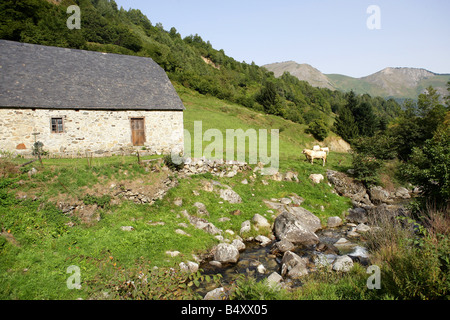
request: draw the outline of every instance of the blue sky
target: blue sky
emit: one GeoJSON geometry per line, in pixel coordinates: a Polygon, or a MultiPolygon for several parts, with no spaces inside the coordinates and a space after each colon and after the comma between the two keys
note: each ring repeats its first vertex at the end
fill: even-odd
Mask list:
{"type": "Polygon", "coordinates": [[[409,67],[424,68],[437,73],[450,73],[450,0],[407,1],[403,0],[311,0],[307,1],[293,0],[233,0],[221,1],[192,0],[188,1],[178,0],[115,0],[119,7],[139,9],[149,18],[153,25],[160,22],[167,31],[174,26],[183,37],[197,33],[206,41],[210,41],[215,49],[223,49],[227,55],[239,61],[254,62],[258,65],[291,60],[301,63],[308,63],[324,73],[338,73],[356,77],[369,75],[387,67],[409,67]],[[381,29],[370,30],[366,23],[372,14],[367,13],[367,8],[371,5],[377,5],[380,10],[381,29]]]}

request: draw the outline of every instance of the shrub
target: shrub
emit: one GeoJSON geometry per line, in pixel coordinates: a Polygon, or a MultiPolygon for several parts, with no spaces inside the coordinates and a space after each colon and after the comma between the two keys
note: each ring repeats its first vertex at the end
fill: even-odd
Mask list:
{"type": "Polygon", "coordinates": [[[379,180],[378,171],[383,165],[382,161],[372,156],[364,154],[356,153],[352,153],[352,164],[354,172],[354,177],[361,182],[367,187],[371,185],[375,185],[379,184],[379,180]]]}
{"type": "Polygon", "coordinates": [[[372,222],[381,227],[380,231],[371,231],[368,235],[368,246],[374,257],[372,261],[380,266],[381,272],[382,290],[391,296],[401,299],[422,299],[426,300],[441,299],[448,299],[450,292],[450,241],[448,234],[448,228],[444,229],[439,228],[442,221],[439,217],[445,217],[445,212],[434,212],[428,211],[425,216],[431,217],[425,227],[407,216],[396,218],[385,216],[372,217],[372,222]],[[437,233],[443,230],[447,233],[437,233]]]}
{"type": "Polygon", "coordinates": [[[164,156],[163,160],[166,166],[173,170],[181,170],[184,166],[184,160],[181,156],[180,158],[176,160],[181,160],[179,161],[174,161],[172,155],[167,155],[165,156],[164,156]]]}
{"type": "Polygon", "coordinates": [[[96,204],[99,207],[106,209],[110,207],[111,196],[109,195],[104,195],[100,197],[93,195],[89,195],[88,193],[83,199],[84,204],[87,205],[92,205],[96,204]]]}
{"type": "Polygon", "coordinates": [[[413,148],[410,161],[401,166],[400,171],[403,177],[415,185],[420,186],[424,198],[434,201],[438,207],[445,208],[450,204],[450,174],[449,170],[450,162],[450,127],[438,129],[433,138],[426,141],[422,148],[413,148]]]}
{"type": "Polygon", "coordinates": [[[306,131],[308,133],[312,134],[317,140],[322,141],[327,137],[329,133],[329,129],[325,123],[322,119],[314,119],[316,120],[312,121],[306,131]]]}

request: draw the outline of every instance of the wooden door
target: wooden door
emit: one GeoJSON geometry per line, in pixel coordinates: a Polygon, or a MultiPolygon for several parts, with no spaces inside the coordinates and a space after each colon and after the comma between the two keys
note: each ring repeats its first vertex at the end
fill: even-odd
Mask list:
{"type": "Polygon", "coordinates": [[[145,131],[144,118],[131,118],[131,126],[132,138],[132,142],[134,146],[143,146],[146,140],[145,139],[145,131]]]}

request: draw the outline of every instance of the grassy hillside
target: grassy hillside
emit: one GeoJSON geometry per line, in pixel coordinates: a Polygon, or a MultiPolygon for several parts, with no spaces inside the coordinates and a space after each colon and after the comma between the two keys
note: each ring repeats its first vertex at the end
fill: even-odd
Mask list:
{"type": "MultiPolygon", "coordinates": [[[[242,222],[259,213],[274,221],[262,200],[284,197],[294,192],[305,199],[303,206],[325,220],[329,216],[339,215],[351,206],[349,201],[334,194],[325,182],[315,186],[307,177],[312,173],[324,173],[327,168],[346,170],[350,160],[346,154],[332,153],[325,169],[318,163],[312,166],[300,154],[302,147],[315,143],[313,139],[303,133],[305,127],[274,116],[260,114],[243,107],[199,94],[181,87],[176,87],[187,109],[185,113],[185,127],[191,131],[194,121],[203,121],[203,129],[215,128],[221,130],[243,128],[285,128],[280,135],[281,171],[293,170],[298,172],[301,182],[278,182],[258,175],[254,182],[250,178],[252,171],[241,173],[232,178],[214,178],[210,175],[201,175],[179,180],[179,185],[170,190],[165,197],[151,205],[122,200],[115,196],[118,191],[127,189],[140,190],[145,193],[154,193],[164,180],[174,178],[171,173],[152,165],[138,165],[136,157],[95,158],[89,166],[86,159],[43,159],[43,168],[37,163],[18,169],[12,165],[23,163],[24,159],[1,159],[2,175],[0,186],[0,299],[44,299],[107,298],[102,292],[115,293],[116,287],[122,285],[131,273],[141,272],[146,273],[156,266],[160,268],[160,281],[166,288],[165,293],[173,291],[175,295],[188,295],[187,291],[179,289],[176,276],[166,277],[164,267],[175,267],[182,261],[193,260],[192,254],[203,254],[219,242],[212,236],[191,226],[181,214],[182,209],[195,214],[194,202],[203,202],[210,214],[209,221],[224,230],[229,229],[238,234],[242,222]],[[232,187],[244,199],[242,204],[221,203],[217,194],[204,191],[203,184],[212,178],[232,187]],[[66,271],[71,264],[81,268],[82,290],[69,290],[66,285],[69,275],[66,271]],[[84,207],[73,214],[64,214],[62,210],[75,203],[84,207]],[[183,229],[190,237],[176,233],[180,223],[185,223],[189,226],[183,229]],[[172,258],[164,253],[169,250],[181,252],[179,256],[172,258]],[[175,198],[184,199],[181,208],[174,204],[175,198]],[[121,226],[133,226],[133,232],[122,231],[121,226]],[[30,177],[27,173],[34,166],[38,172],[30,177]],[[239,209],[243,213],[234,217],[230,212],[239,209]],[[226,222],[218,222],[224,215],[232,220],[226,222]],[[251,182],[247,186],[240,183],[245,177],[251,182]],[[195,189],[199,196],[192,195],[195,189]]],[[[144,157],[148,160],[156,157],[144,157]]]]}

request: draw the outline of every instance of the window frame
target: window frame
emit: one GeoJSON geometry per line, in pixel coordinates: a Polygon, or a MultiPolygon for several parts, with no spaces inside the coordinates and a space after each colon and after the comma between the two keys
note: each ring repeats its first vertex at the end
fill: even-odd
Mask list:
{"type": "Polygon", "coordinates": [[[60,116],[56,117],[51,117],[50,120],[50,129],[52,134],[61,134],[65,132],[64,119],[64,117],[60,116]],[[59,121],[60,119],[61,123],[60,125],[57,121],[55,125],[53,122],[55,120],[59,121]],[[60,126],[61,124],[61,130],[59,130],[60,126]],[[56,129],[55,131],[54,129],[54,125],[56,129]]]}

